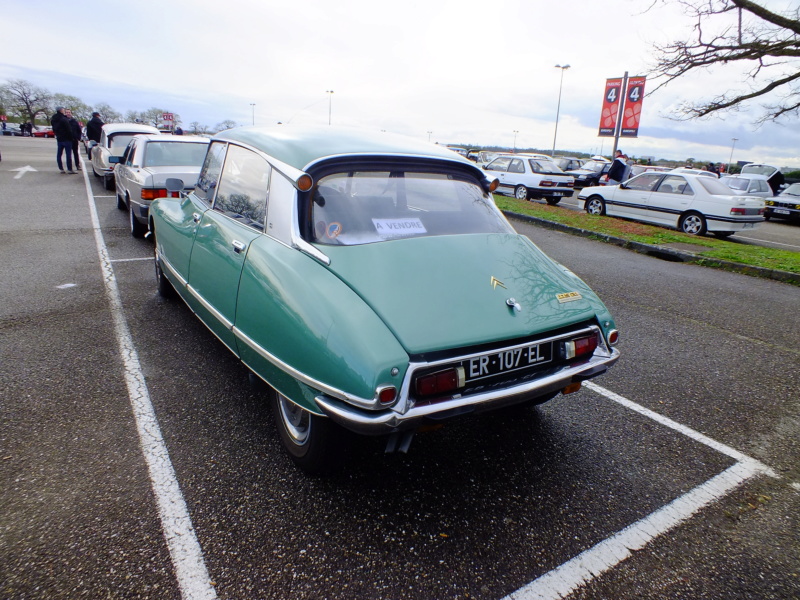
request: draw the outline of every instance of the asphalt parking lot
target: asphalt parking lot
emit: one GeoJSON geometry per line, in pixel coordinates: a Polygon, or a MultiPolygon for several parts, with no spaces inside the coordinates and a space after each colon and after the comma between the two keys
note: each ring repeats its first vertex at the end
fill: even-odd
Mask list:
{"type": "Polygon", "coordinates": [[[415,438],[408,455],[384,455],[378,440],[367,440],[343,473],[324,479],[307,479],[285,458],[262,393],[250,387],[246,371],[180,302],[166,302],[156,295],[149,241],[133,239],[113,197],[91,175],[60,176],[55,171],[52,140],[23,140],[2,146],[0,170],[2,309],[0,315],[3,415],[0,431],[0,596],[10,598],[476,598],[487,599],[800,598],[800,375],[799,288],[790,285],[651,258],[585,239],[514,222],[519,231],[586,280],[608,305],[623,334],[621,362],[605,376],[539,408],[465,420],[415,438]]]}

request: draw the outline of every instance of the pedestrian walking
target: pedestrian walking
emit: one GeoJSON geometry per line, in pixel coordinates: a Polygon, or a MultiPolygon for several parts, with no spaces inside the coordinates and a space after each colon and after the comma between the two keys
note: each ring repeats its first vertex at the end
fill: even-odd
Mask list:
{"type": "Polygon", "coordinates": [[[75,165],[77,171],[82,171],[79,153],[79,142],[82,136],[81,126],[78,121],[74,118],[70,109],[66,109],[65,113],[68,119],[73,138],[72,143],[72,152],[75,165]]]}
{"type": "Polygon", "coordinates": [[[65,108],[63,107],[57,107],[56,112],[50,120],[52,128],[57,140],[57,164],[61,174],[69,173],[74,174],[72,162],[72,147],[73,136],[65,108]],[[62,154],[66,152],[67,171],[64,170],[62,160],[62,154]]]}

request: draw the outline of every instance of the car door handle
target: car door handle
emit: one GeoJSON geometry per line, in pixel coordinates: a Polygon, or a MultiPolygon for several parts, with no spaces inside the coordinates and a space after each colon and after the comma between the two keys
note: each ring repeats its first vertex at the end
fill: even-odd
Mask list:
{"type": "Polygon", "coordinates": [[[232,245],[234,252],[238,254],[242,252],[246,248],[245,244],[237,240],[233,240],[232,245]]]}
{"type": "Polygon", "coordinates": [[[198,213],[193,213],[192,216],[193,220],[195,223],[199,223],[201,219],[201,215],[198,213]]]}

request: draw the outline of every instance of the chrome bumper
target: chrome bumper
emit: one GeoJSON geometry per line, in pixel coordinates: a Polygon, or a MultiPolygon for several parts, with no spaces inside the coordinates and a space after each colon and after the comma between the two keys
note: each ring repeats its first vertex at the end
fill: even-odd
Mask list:
{"type": "Polygon", "coordinates": [[[402,414],[390,409],[378,412],[360,409],[352,405],[325,395],[316,396],[315,401],[322,411],[335,422],[348,430],[365,435],[381,435],[409,429],[470,413],[487,411],[515,404],[560,391],[570,384],[587,380],[603,373],[619,359],[620,354],[618,350],[612,348],[609,356],[594,356],[587,362],[573,366],[565,366],[556,372],[522,385],[448,400],[432,404],[412,407],[402,414]]]}

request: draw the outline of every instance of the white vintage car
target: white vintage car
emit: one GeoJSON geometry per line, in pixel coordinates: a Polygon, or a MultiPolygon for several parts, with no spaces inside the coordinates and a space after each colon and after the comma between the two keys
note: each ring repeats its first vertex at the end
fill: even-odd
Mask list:
{"type": "Polygon", "coordinates": [[[583,188],[577,198],[585,202],[584,207],[589,214],[616,216],[676,228],[687,234],[700,235],[710,232],[719,237],[727,237],[736,232],[754,228],[764,221],[765,204],[762,198],[737,195],[717,178],[671,171],[666,173],[656,172],[645,172],[619,185],[583,188]]]}
{"type": "Polygon", "coordinates": [[[105,189],[110,190],[114,189],[113,164],[109,162],[109,156],[121,156],[133,136],[145,134],[159,134],[158,129],[152,126],[135,123],[114,123],[103,125],[99,144],[91,142],[89,150],[93,174],[97,177],[102,177],[105,189]]]}
{"type": "Polygon", "coordinates": [[[153,199],[168,196],[165,182],[168,177],[184,180],[186,192],[194,189],[210,140],[202,137],[166,135],[136,135],[129,143],[122,156],[109,156],[110,163],[115,164],[114,171],[117,205],[120,210],[129,210],[131,234],[135,237],[142,237],[147,231],[149,207],[153,199]]]}
{"type": "Polygon", "coordinates": [[[497,157],[483,168],[499,179],[498,193],[513,196],[520,200],[526,200],[534,198],[543,198],[550,205],[556,205],[564,196],[572,196],[575,180],[573,176],[566,174],[554,163],[551,157],[545,155],[531,154],[505,154],[497,157]]]}

